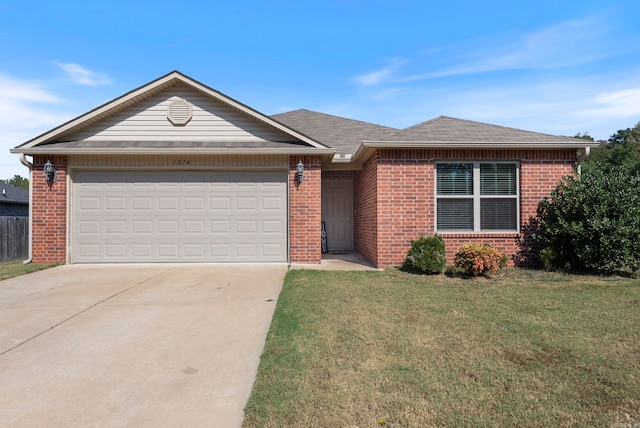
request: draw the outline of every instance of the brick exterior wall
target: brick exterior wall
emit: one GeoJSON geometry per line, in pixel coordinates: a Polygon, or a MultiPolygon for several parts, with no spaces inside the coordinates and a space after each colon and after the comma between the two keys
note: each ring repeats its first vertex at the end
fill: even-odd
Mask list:
{"type": "Polygon", "coordinates": [[[354,182],[354,199],[353,203],[354,209],[354,249],[375,266],[378,266],[378,197],[377,190],[378,186],[377,175],[378,153],[376,152],[371,158],[366,161],[361,172],[358,173],[354,182]]]}
{"type": "Polygon", "coordinates": [[[321,260],[321,165],[319,157],[311,156],[296,157],[290,156],[289,187],[289,219],[290,263],[304,263],[319,264],[321,260]],[[304,181],[296,187],[295,177],[297,164],[301,159],[305,166],[304,181]]]}
{"type": "Polygon", "coordinates": [[[35,156],[33,160],[33,168],[31,185],[33,190],[32,207],[32,259],[33,263],[66,263],[67,229],[67,156],[35,156]],[[56,168],[56,181],[49,187],[43,167],[48,159],[56,168]]]}
{"type": "MultiPolygon", "coordinates": [[[[289,210],[290,262],[295,263],[321,263],[321,180],[350,178],[354,180],[354,249],[379,268],[401,265],[412,240],[423,234],[434,233],[435,203],[434,194],[435,162],[451,160],[512,160],[520,162],[520,183],[521,233],[487,233],[479,234],[443,233],[447,251],[447,262],[452,264],[454,251],[467,242],[488,243],[502,250],[516,263],[528,264],[535,249],[531,244],[530,233],[531,219],[535,217],[538,202],[552,191],[564,176],[572,173],[575,160],[575,151],[571,149],[553,150],[478,150],[384,149],[376,152],[363,166],[362,171],[330,171],[322,172],[320,158],[315,156],[290,157],[289,176],[290,191],[289,210]],[[296,165],[300,159],[305,165],[305,179],[297,188],[295,184],[296,165]]],[[[66,263],[67,232],[67,156],[35,156],[33,171],[33,233],[32,256],[34,263],[66,263]],[[49,159],[57,169],[56,182],[49,188],[42,166],[49,159]]]]}
{"type": "Polygon", "coordinates": [[[531,261],[529,227],[531,218],[535,217],[538,202],[555,188],[563,176],[571,174],[576,160],[575,149],[546,150],[516,149],[503,150],[405,149],[382,149],[369,159],[356,180],[355,204],[356,208],[355,247],[357,251],[379,268],[402,265],[412,240],[424,234],[432,234],[435,230],[435,185],[435,161],[511,160],[520,162],[520,182],[521,233],[442,233],[447,250],[447,263],[452,263],[454,254],[464,243],[488,243],[504,251],[513,263],[527,263],[531,261]]]}

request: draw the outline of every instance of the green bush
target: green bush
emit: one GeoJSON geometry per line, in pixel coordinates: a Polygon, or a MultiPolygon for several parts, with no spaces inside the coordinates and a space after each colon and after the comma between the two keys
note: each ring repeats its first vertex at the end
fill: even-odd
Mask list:
{"type": "Polygon", "coordinates": [[[600,273],[608,273],[626,271],[636,272],[640,267],[640,176],[625,169],[615,172],[606,172],[599,170],[590,170],[577,177],[566,177],[563,181],[551,194],[550,199],[543,199],[538,206],[539,230],[534,234],[534,238],[543,250],[540,254],[541,261],[549,267],[594,271],[600,273]]]}
{"type": "Polygon", "coordinates": [[[507,256],[501,251],[486,244],[465,244],[457,251],[454,257],[454,266],[463,270],[468,275],[475,276],[492,274],[497,272],[507,264],[507,256]]]}
{"type": "Polygon", "coordinates": [[[556,253],[554,249],[550,247],[546,247],[539,251],[539,258],[541,263],[545,270],[552,270],[554,266],[554,261],[556,258],[556,253]]]}
{"type": "Polygon", "coordinates": [[[429,274],[438,274],[442,272],[445,266],[446,262],[445,246],[444,241],[440,235],[435,234],[427,237],[423,236],[416,240],[411,242],[411,247],[408,252],[404,264],[405,268],[429,274]]]}

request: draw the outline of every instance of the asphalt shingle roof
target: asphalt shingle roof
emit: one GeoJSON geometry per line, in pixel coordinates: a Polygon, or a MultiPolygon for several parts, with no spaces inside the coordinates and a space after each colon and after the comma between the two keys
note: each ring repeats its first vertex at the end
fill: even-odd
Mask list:
{"type": "Polygon", "coordinates": [[[454,142],[493,142],[497,143],[506,142],[547,142],[576,141],[572,138],[562,137],[489,124],[444,116],[440,116],[434,119],[426,121],[385,137],[382,141],[426,142],[431,141],[454,142]]]}
{"type": "Polygon", "coordinates": [[[418,124],[402,130],[302,109],[270,116],[276,120],[336,150],[338,155],[355,154],[363,142],[388,142],[391,146],[395,143],[450,143],[454,146],[458,143],[494,143],[498,147],[503,143],[551,143],[556,144],[575,143],[577,139],[540,133],[445,116],[441,116],[418,124]]]}
{"type": "Polygon", "coordinates": [[[298,131],[328,146],[336,149],[338,155],[343,156],[349,154],[354,154],[363,141],[372,140],[380,140],[400,130],[398,129],[355,120],[303,109],[293,111],[270,116],[285,125],[298,131]]]}
{"type": "Polygon", "coordinates": [[[0,203],[12,203],[29,204],[29,191],[21,189],[9,184],[0,183],[0,203]]]}

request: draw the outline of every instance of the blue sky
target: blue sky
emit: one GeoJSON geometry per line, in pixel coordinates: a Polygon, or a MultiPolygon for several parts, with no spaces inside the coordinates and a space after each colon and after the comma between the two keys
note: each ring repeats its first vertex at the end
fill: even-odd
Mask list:
{"type": "Polygon", "coordinates": [[[268,115],[303,108],[401,128],[442,115],[561,135],[586,132],[598,139],[606,139],[617,130],[633,126],[640,120],[640,1],[634,0],[443,1],[363,0],[307,1],[126,1],[91,2],[85,1],[0,1],[0,179],[28,173],[9,149],[175,69],[268,115]]]}

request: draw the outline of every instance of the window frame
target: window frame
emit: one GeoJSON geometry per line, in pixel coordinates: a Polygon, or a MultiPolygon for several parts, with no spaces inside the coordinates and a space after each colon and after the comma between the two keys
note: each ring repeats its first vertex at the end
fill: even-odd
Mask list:
{"type": "Polygon", "coordinates": [[[518,233],[520,230],[521,194],[520,183],[520,163],[516,161],[506,161],[502,160],[498,161],[486,160],[441,160],[434,162],[434,230],[438,233],[490,234],[503,233],[518,233]],[[473,193],[470,195],[438,195],[438,165],[446,165],[448,164],[471,164],[473,178],[472,185],[473,193]],[[473,199],[473,230],[465,229],[438,229],[438,203],[440,199],[473,199]],[[515,195],[481,195],[481,164],[507,164],[515,166],[515,195]],[[516,211],[516,216],[515,229],[481,229],[481,203],[482,199],[515,199],[516,211]]]}

